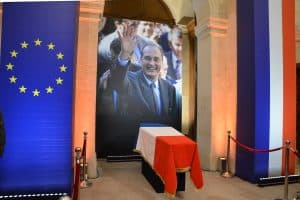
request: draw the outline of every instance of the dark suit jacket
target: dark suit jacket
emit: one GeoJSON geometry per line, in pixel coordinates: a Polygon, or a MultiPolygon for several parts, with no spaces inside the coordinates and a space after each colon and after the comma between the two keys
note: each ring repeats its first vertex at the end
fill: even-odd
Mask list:
{"type": "Polygon", "coordinates": [[[174,86],[169,83],[169,82],[159,78],[158,83],[159,81],[160,98],[162,107],[161,108],[161,114],[158,118],[155,113],[155,107],[151,89],[146,81],[144,76],[142,70],[135,72],[128,71],[130,63],[127,67],[119,66],[113,71],[111,79],[111,85],[118,90],[118,91],[123,98],[122,99],[126,105],[127,111],[128,116],[139,118],[148,119],[154,121],[151,119],[163,119],[172,122],[180,117],[178,114],[178,105],[176,105],[176,91],[174,86]]]}
{"type": "Polygon", "coordinates": [[[176,77],[176,73],[174,69],[172,57],[172,51],[169,51],[165,53],[165,56],[167,60],[168,66],[167,75],[172,78],[172,79],[177,80],[176,77]]]}
{"type": "Polygon", "coordinates": [[[168,36],[168,32],[166,32],[162,34],[159,39],[158,43],[162,48],[164,52],[172,51],[171,50],[169,43],[168,36]]]}
{"type": "Polygon", "coordinates": [[[5,142],[5,133],[4,124],[1,112],[0,113],[0,157],[2,156],[4,148],[5,142]]]}

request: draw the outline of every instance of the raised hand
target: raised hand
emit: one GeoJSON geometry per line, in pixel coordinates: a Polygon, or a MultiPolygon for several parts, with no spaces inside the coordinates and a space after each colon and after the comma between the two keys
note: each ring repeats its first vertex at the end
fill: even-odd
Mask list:
{"type": "Polygon", "coordinates": [[[125,60],[129,60],[134,50],[138,43],[139,43],[140,39],[136,37],[136,28],[125,23],[121,25],[123,26],[122,32],[118,31],[117,34],[118,32],[119,39],[121,43],[121,46],[120,59],[125,60]]]}

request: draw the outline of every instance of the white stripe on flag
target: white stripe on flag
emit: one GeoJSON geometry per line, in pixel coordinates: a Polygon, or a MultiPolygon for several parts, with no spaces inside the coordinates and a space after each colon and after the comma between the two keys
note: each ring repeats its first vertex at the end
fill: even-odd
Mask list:
{"type": "MultiPolygon", "coordinates": [[[[269,23],[270,63],[270,130],[269,128],[270,134],[269,147],[274,148],[282,146],[283,138],[282,134],[283,128],[283,50],[282,17],[282,0],[269,0],[269,23]]],[[[281,175],[282,161],[282,151],[277,151],[269,154],[269,171],[268,169],[269,176],[274,176],[281,175]]]]}

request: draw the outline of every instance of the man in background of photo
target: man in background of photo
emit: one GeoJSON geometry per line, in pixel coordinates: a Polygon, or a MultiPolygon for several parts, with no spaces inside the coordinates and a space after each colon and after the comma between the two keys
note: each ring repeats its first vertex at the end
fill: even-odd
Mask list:
{"type": "Polygon", "coordinates": [[[168,66],[168,70],[167,75],[168,75],[173,79],[177,81],[181,80],[182,78],[182,51],[183,35],[182,30],[178,27],[174,27],[169,33],[168,35],[169,45],[171,48],[171,50],[165,53],[166,59],[167,57],[168,66]]]}

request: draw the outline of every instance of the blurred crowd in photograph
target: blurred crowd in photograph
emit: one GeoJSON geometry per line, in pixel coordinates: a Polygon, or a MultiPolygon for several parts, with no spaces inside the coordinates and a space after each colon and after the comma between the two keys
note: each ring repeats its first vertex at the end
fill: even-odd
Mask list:
{"type": "Polygon", "coordinates": [[[139,41],[135,48],[130,60],[131,64],[129,71],[135,72],[141,69],[141,53],[143,48],[146,44],[153,43],[157,44],[163,49],[163,61],[160,73],[160,77],[173,85],[176,89],[177,95],[181,97],[182,83],[182,51],[183,35],[182,31],[179,27],[175,26],[171,28],[168,25],[154,22],[123,19],[103,18],[103,22],[99,30],[98,57],[98,91],[107,88],[107,80],[109,79],[111,71],[115,65],[118,56],[121,50],[121,43],[119,39],[118,32],[122,34],[123,28],[125,23],[134,28],[135,39],[139,41]]]}

